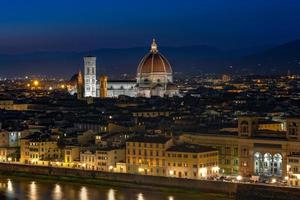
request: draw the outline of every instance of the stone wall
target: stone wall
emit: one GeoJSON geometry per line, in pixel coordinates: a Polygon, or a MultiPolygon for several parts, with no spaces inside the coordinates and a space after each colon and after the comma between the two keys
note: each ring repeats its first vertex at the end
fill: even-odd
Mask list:
{"type": "Polygon", "coordinates": [[[83,170],[76,169],[62,168],[53,168],[46,166],[32,166],[28,165],[12,164],[0,163],[0,171],[7,173],[12,172],[18,172],[23,173],[44,175],[57,176],[73,176],[85,178],[93,178],[101,180],[107,180],[119,182],[124,182],[144,185],[172,187],[185,189],[198,189],[202,191],[208,192],[212,192],[230,194],[235,194],[237,187],[237,183],[228,183],[212,181],[198,180],[175,178],[152,176],[146,176],[133,174],[115,173],[104,172],[83,170]]]}
{"type": "Polygon", "coordinates": [[[123,182],[144,185],[168,187],[187,189],[194,189],[206,192],[211,192],[222,193],[236,196],[236,200],[251,200],[255,199],[260,200],[300,200],[300,189],[288,187],[281,187],[253,184],[242,184],[225,182],[211,181],[174,178],[151,176],[145,176],[132,174],[114,173],[82,170],[65,168],[53,168],[45,166],[36,166],[13,164],[0,163],[0,171],[5,174],[9,175],[9,172],[16,172],[32,174],[54,176],[75,176],[81,178],[89,178],[119,182],[123,182]]]}

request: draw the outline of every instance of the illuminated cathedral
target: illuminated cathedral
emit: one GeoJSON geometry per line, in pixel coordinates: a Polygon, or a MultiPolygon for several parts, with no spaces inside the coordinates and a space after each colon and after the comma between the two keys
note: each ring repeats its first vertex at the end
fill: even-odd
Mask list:
{"type": "Polygon", "coordinates": [[[173,71],[171,66],[168,60],[158,51],[158,47],[154,38],[151,45],[150,52],[145,55],[141,60],[138,66],[136,80],[132,81],[133,80],[108,80],[107,76],[103,76],[99,77],[99,80],[96,80],[96,57],[92,56],[84,57],[84,75],[83,77],[80,71],[77,78],[77,98],[92,97],[117,97],[121,95],[133,97],[150,97],[154,96],[167,97],[178,96],[179,92],[177,86],[173,82],[173,71]]]}

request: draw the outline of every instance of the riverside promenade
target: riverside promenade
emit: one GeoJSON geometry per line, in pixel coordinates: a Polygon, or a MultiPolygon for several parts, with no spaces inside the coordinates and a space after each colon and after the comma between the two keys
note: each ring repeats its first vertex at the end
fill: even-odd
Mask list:
{"type": "Polygon", "coordinates": [[[83,182],[95,184],[99,184],[127,186],[156,187],[163,187],[182,190],[187,189],[192,189],[196,191],[218,193],[225,194],[238,200],[251,200],[255,198],[259,199],[286,200],[284,199],[295,200],[300,199],[300,189],[291,187],[284,187],[261,184],[251,184],[227,182],[220,181],[200,180],[152,176],[139,175],[135,174],[117,173],[84,170],[78,169],[63,168],[44,166],[39,166],[27,165],[12,163],[0,163],[0,173],[4,175],[24,176],[38,178],[58,179],[58,180],[83,182]]]}

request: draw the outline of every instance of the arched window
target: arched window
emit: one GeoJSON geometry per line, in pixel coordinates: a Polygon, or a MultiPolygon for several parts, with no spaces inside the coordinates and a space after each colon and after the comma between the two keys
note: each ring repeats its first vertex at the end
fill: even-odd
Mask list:
{"type": "Polygon", "coordinates": [[[282,172],[282,158],[281,154],[277,153],[275,155],[274,153],[273,160],[273,174],[277,176],[281,176],[282,172]]]}
{"type": "Polygon", "coordinates": [[[272,165],[273,167],[272,163],[273,163],[272,159],[272,155],[270,153],[266,153],[264,154],[263,163],[263,168],[264,166],[263,171],[265,176],[266,175],[271,176],[272,174],[272,165]]]}
{"type": "Polygon", "coordinates": [[[241,126],[240,130],[242,134],[247,133],[248,133],[248,122],[246,121],[242,121],[240,126],[241,126]]]}
{"type": "Polygon", "coordinates": [[[254,155],[254,173],[257,175],[259,175],[263,173],[263,157],[262,153],[258,152],[257,151],[254,155]]]}

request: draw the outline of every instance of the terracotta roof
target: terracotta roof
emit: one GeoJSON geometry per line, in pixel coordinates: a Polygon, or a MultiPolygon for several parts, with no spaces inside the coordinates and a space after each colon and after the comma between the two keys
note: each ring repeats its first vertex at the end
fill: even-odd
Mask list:
{"type": "Polygon", "coordinates": [[[158,52],[156,42],[155,44],[155,39],[152,44],[151,51],[143,57],[138,67],[137,73],[139,74],[152,73],[172,73],[172,69],[170,64],[166,58],[161,54],[158,52]]]}
{"type": "Polygon", "coordinates": [[[132,142],[149,143],[157,143],[164,144],[171,139],[170,137],[162,136],[158,135],[160,136],[148,136],[144,135],[146,136],[139,136],[128,139],[127,142],[132,142]]]}

